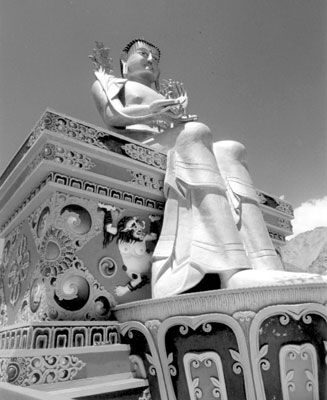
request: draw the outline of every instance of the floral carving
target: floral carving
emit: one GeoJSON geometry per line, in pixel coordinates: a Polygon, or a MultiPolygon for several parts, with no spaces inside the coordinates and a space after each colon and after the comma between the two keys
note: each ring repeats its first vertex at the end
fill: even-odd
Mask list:
{"type": "Polygon", "coordinates": [[[40,247],[41,259],[41,271],[44,276],[55,276],[61,273],[69,268],[73,260],[75,249],[68,235],[64,231],[57,229],[51,226],[46,233],[40,247]]]}
{"type": "Polygon", "coordinates": [[[15,305],[20,295],[22,283],[23,283],[27,276],[30,263],[30,253],[27,248],[27,238],[24,236],[22,236],[19,243],[15,259],[11,263],[9,267],[7,279],[8,279],[8,286],[10,290],[10,302],[13,307],[15,305]]]}
{"type": "Polygon", "coordinates": [[[268,371],[270,368],[270,363],[267,359],[263,358],[267,355],[268,351],[268,344],[266,344],[261,347],[261,348],[258,355],[258,359],[257,360],[260,366],[264,371],[268,371]]]}
{"type": "Polygon", "coordinates": [[[37,125],[32,133],[29,138],[28,147],[31,147],[36,141],[43,131],[48,130],[61,134],[68,137],[76,139],[94,146],[106,149],[106,146],[98,139],[107,135],[106,133],[73,120],[55,113],[48,111],[43,115],[40,121],[37,125]]]}
{"type": "Polygon", "coordinates": [[[164,154],[155,152],[156,151],[132,143],[128,143],[124,145],[123,144],[122,148],[126,153],[129,156],[133,159],[137,160],[152,166],[165,170],[167,158],[164,154]]]}
{"type": "Polygon", "coordinates": [[[86,364],[73,355],[44,355],[46,356],[28,357],[15,357],[8,359],[2,359],[1,366],[2,372],[0,376],[0,380],[6,382],[16,385],[23,386],[30,386],[30,385],[69,381],[73,379],[86,364]]]}
{"type": "Polygon", "coordinates": [[[158,177],[147,175],[141,172],[133,170],[128,170],[130,174],[131,174],[133,178],[130,182],[150,189],[159,191],[163,192],[163,184],[164,184],[163,180],[156,178],[158,177]]]}
{"type": "Polygon", "coordinates": [[[95,163],[92,162],[91,158],[83,154],[69,148],[48,143],[44,147],[42,151],[38,154],[30,164],[28,168],[28,175],[39,165],[42,160],[46,160],[51,161],[71,167],[77,168],[85,170],[89,170],[94,167],[95,167],[95,163]]]}

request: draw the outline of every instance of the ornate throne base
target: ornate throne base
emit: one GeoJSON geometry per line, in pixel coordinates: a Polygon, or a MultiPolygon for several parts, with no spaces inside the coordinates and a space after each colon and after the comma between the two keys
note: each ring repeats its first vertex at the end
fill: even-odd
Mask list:
{"type": "MultiPolygon", "coordinates": [[[[117,215],[112,217],[113,233],[124,217],[140,218],[146,233],[151,234],[150,217],[161,218],[164,207],[163,185],[166,157],[137,142],[52,111],[47,110],[0,178],[0,234],[4,241],[0,281],[0,398],[5,400],[44,399],[125,399],[148,400],[245,399],[249,400],[326,399],[326,285],[280,287],[233,291],[224,290],[186,295],[156,301],[150,300],[149,272],[145,272],[143,283],[131,291],[117,292],[116,287],[127,288],[134,276],[125,265],[124,252],[118,246],[115,234],[108,247],[103,247],[103,229],[105,213],[99,204],[115,208],[117,215]]],[[[288,203],[259,191],[262,212],[269,232],[276,247],[280,247],[291,230],[292,208],[288,203]]]]}
{"type": "Polygon", "coordinates": [[[327,284],[255,288],[246,290],[222,290],[183,295],[155,301],[150,300],[117,306],[115,315],[121,323],[120,327],[124,342],[130,344],[133,353],[142,358],[147,370],[152,395],[154,399],[177,400],[183,399],[260,400],[276,399],[285,400],[327,400],[327,284]]]}

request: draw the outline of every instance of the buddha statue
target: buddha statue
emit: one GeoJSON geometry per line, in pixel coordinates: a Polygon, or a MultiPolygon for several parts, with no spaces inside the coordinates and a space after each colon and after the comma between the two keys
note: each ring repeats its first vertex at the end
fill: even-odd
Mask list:
{"type": "Polygon", "coordinates": [[[183,85],[177,82],[169,82],[161,89],[159,82],[160,71],[159,67],[160,51],[156,46],[143,39],[133,39],[123,50],[120,62],[122,77],[114,77],[108,55],[104,53],[105,48],[98,45],[98,55],[102,53],[102,61],[93,56],[96,80],[92,87],[92,93],[98,110],[108,129],[133,138],[158,150],[167,153],[167,167],[164,186],[166,201],[162,231],[153,256],[152,265],[152,297],[157,298],[180,294],[208,286],[201,286],[201,282],[210,281],[210,288],[235,288],[325,281],[326,277],[311,274],[286,272],[273,246],[259,207],[259,201],[248,170],[244,145],[234,141],[219,141],[213,144],[212,131],[195,116],[187,113],[188,97],[183,85]]]}

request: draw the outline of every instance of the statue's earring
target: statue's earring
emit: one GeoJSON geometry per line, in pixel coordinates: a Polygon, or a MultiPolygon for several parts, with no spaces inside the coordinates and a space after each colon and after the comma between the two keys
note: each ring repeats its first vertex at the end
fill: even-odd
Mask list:
{"type": "Polygon", "coordinates": [[[123,77],[126,77],[128,71],[127,70],[127,63],[123,61],[122,62],[122,73],[123,77]]]}
{"type": "Polygon", "coordinates": [[[160,82],[159,78],[160,76],[160,72],[159,70],[158,75],[155,81],[155,88],[159,93],[160,91],[160,82]]]}

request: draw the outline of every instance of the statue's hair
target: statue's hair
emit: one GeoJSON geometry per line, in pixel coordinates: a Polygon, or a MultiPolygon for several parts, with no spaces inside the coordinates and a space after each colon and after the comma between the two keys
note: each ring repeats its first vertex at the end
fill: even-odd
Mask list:
{"type": "Polygon", "coordinates": [[[156,46],[148,41],[142,38],[136,38],[132,40],[124,47],[124,48],[122,51],[123,55],[124,53],[126,54],[128,53],[130,49],[135,43],[140,42],[144,43],[153,48],[157,50],[159,58],[160,58],[160,49],[156,46]]]}
{"type": "Polygon", "coordinates": [[[145,44],[153,48],[158,52],[158,57],[160,61],[160,57],[161,53],[159,48],[153,44],[146,40],[142,38],[136,38],[132,40],[123,48],[120,59],[120,61],[121,74],[123,77],[123,62],[127,57],[128,53],[131,48],[135,43],[140,42],[145,44]]]}

